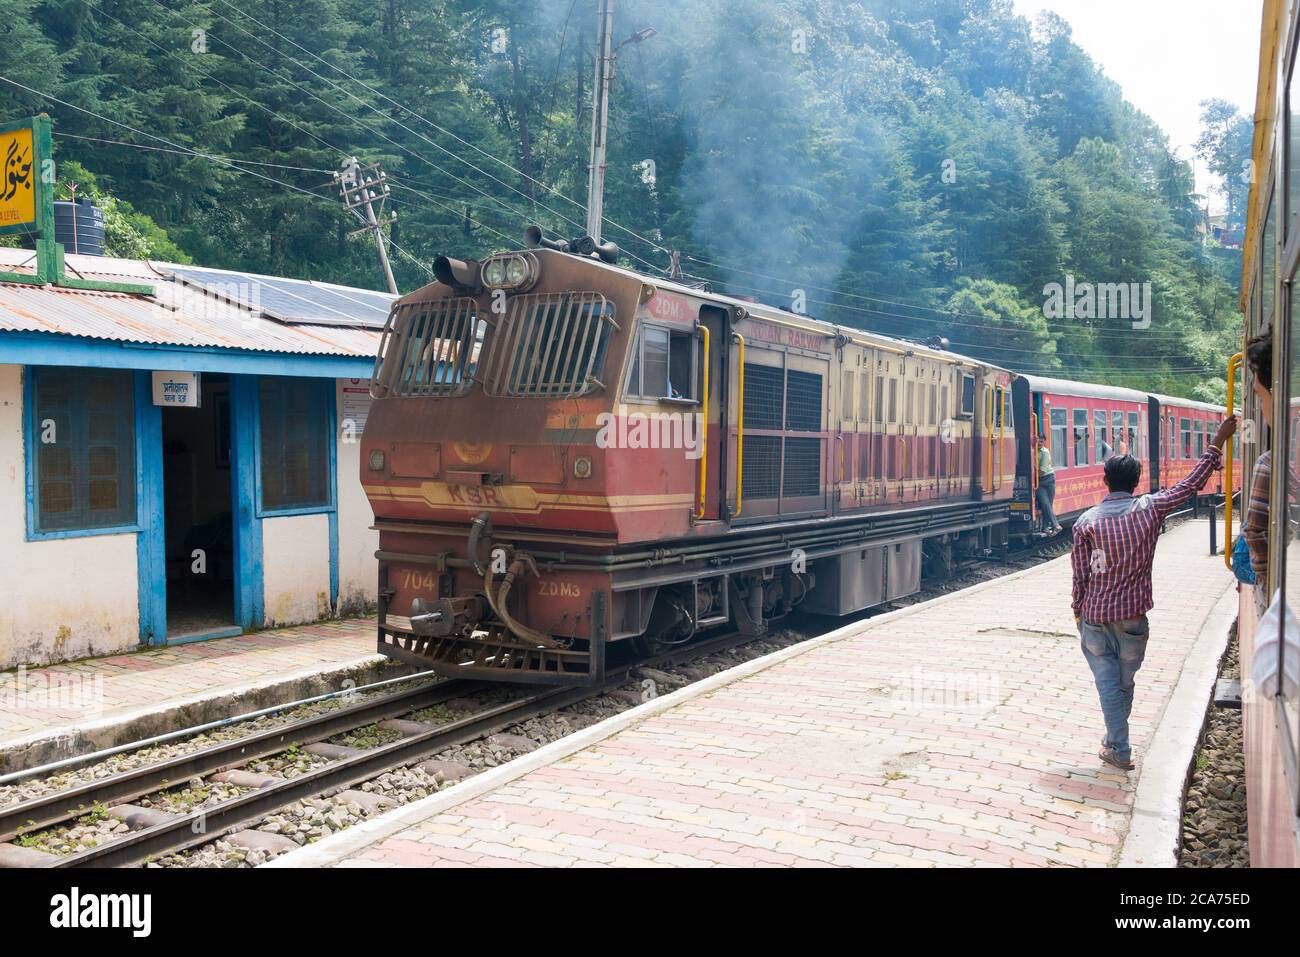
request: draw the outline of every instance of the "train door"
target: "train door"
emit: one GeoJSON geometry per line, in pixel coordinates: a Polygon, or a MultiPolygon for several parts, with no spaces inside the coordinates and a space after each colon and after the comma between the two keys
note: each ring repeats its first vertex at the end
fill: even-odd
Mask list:
{"type": "Polygon", "coordinates": [[[860,505],[858,493],[860,477],[858,471],[859,457],[857,453],[859,410],[859,376],[863,374],[863,349],[847,344],[840,352],[840,388],[834,404],[836,412],[831,416],[832,436],[832,507],[837,513],[855,509],[860,505]]]}
{"type": "Polygon", "coordinates": [[[887,353],[877,353],[875,391],[875,425],[873,443],[875,462],[874,472],[876,489],[876,502],[882,504],[896,499],[900,487],[901,465],[900,423],[901,405],[901,357],[887,353]]]}
{"type": "Polygon", "coordinates": [[[874,407],[876,375],[876,355],[872,350],[863,349],[860,354],[861,365],[858,380],[858,397],[856,431],[856,499],[859,506],[869,504],[875,496],[874,478],[877,461],[873,453],[874,426],[876,411],[874,407]]]}
{"type": "Polygon", "coordinates": [[[975,445],[978,451],[976,459],[976,483],[980,497],[992,497],[1001,490],[1005,481],[1004,471],[1007,457],[1004,447],[1006,432],[1005,414],[1007,386],[991,371],[978,382],[978,399],[975,420],[975,445]]]}
{"type": "MultiPolygon", "coordinates": [[[[697,521],[717,521],[727,518],[727,501],[734,482],[730,480],[735,466],[722,439],[729,434],[727,413],[734,402],[734,377],[730,375],[732,355],[738,350],[738,344],[732,342],[729,314],[723,309],[706,305],[700,308],[697,330],[698,336],[694,361],[699,370],[695,376],[699,393],[702,397],[699,456],[697,466],[695,515],[697,521]]],[[[690,375],[689,370],[670,370],[670,378],[690,375]]]]}

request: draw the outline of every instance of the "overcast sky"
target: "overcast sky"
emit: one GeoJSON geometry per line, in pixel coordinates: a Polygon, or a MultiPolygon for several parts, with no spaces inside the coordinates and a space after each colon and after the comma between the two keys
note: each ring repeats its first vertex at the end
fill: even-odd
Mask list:
{"type": "MultiPolygon", "coordinates": [[[[1177,147],[1194,142],[1199,133],[1199,102],[1216,97],[1230,100],[1250,114],[1254,106],[1262,0],[1013,0],[1017,12],[1032,19],[1043,9],[1054,11],[1071,24],[1074,39],[1122,89],[1126,99],[1153,118],[1169,136],[1170,145],[1185,159],[1192,151],[1177,147]]],[[[1197,161],[1198,187],[1204,190],[1207,182],[1197,161]]]]}

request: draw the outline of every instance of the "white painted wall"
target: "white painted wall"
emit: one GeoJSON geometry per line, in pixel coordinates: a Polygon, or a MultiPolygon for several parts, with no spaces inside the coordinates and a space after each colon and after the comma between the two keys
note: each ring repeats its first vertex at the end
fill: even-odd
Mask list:
{"type": "MultiPolygon", "coordinates": [[[[360,481],[360,427],[351,438],[343,430],[345,415],[345,389],[367,388],[366,380],[339,379],[337,383],[336,407],[340,424],[340,435],[337,444],[337,492],[339,535],[339,610],[342,615],[360,614],[373,608],[377,599],[377,564],[374,555],[379,546],[378,532],[373,529],[373,513],[360,481]]],[[[358,393],[351,392],[351,408],[355,412],[358,393]]]]}
{"type": "Polygon", "coordinates": [[[101,535],[30,542],[26,540],[26,490],[22,408],[22,366],[0,364],[0,670],[131,650],[139,645],[139,624],[136,533],[101,535]]]}
{"type": "Polygon", "coordinates": [[[327,514],[270,517],[263,520],[264,615],[266,628],[314,621],[330,615],[329,542],[327,514]]]}

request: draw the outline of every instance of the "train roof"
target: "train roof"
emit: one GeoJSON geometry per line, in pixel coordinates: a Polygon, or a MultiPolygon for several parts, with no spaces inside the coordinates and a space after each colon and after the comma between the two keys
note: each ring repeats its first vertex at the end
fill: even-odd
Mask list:
{"type": "Polygon", "coordinates": [[[1113,398],[1128,401],[1145,401],[1149,398],[1154,398],[1163,406],[1173,406],[1222,413],[1225,407],[1201,401],[1113,386],[1062,379],[1028,375],[1021,375],[1029,384],[1032,391],[1053,393],[1092,398],[1113,398]]]}
{"type": "Polygon", "coordinates": [[[1162,406],[1174,406],[1222,413],[1225,407],[1201,401],[1169,396],[1155,393],[1149,393],[1152,397],[1158,400],[1162,406]]]}
{"type": "MultiPolygon", "coordinates": [[[[700,298],[745,309],[751,317],[801,328],[829,336],[842,335],[860,343],[888,347],[899,353],[930,357],[945,362],[997,370],[1016,377],[1015,371],[984,360],[947,350],[940,350],[918,343],[855,327],[836,324],[768,304],[699,288],[665,277],[653,276],[615,264],[607,263],[593,256],[589,257],[542,248],[500,250],[492,255],[525,252],[541,257],[561,256],[568,260],[577,260],[598,269],[620,274],[675,294],[700,298]]],[[[415,290],[402,299],[420,294],[415,290]]]]}
{"type": "Polygon", "coordinates": [[[990,362],[949,350],[941,350],[919,343],[856,327],[841,325],[791,311],[771,304],[712,291],[707,291],[664,277],[655,277],[619,266],[607,264],[593,259],[595,264],[639,278],[659,288],[679,294],[707,298],[743,308],[752,316],[766,320],[790,324],[830,334],[839,334],[890,346],[901,352],[997,370],[1016,375],[1014,371],[990,362]]]}
{"type": "Polygon", "coordinates": [[[1147,402],[1148,393],[1128,388],[1056,378],[1028,375],[1022,375],[1028,382],[1032,391],[1054,393],[1090,398],[1118,399],[1126,401],[1147,402]]]}

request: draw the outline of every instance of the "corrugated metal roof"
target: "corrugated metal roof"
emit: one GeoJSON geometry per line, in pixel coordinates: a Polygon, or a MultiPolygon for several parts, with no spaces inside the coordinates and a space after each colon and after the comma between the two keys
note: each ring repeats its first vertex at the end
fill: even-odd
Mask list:
{"type": "MultiPolygon", "coordinates": [[[[69,274],[90,280],[144,282],[154,285],[155,297],[14,283],[0,283],[0,331],[52,333],[106,340],[189,347],[223,348],[282,353],[372,357],[377,352],[380,329],[295,322],[281,322],[170,277],[170,264],[75,255],[65,257],[69,274]]],[[[34,273],[34,254],[27,250],[0,248],[0,271],[34,273]]],[[[362,290],[366,297],[384,295],[362,290]]]]}

